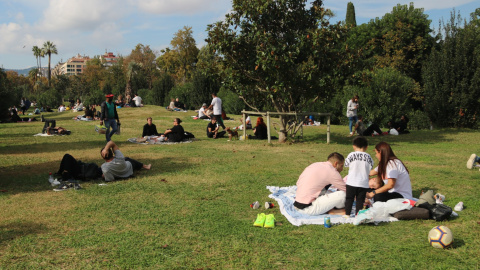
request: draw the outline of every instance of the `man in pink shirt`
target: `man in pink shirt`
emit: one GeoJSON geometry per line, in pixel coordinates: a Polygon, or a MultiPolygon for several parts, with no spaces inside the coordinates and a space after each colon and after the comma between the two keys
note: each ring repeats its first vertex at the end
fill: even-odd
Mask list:
{"type": "Polygon", "coordinates": [[[319,162],[309,165],[301,174],[297,182],[296,198],[294,204],[298,211],[310,215],[318,215],[323,214],[334,208],[344,208],[345,204],[346,190],[346,185],[341,176],[340,173],[343,169],[344,163],[344,158],[341,154],[334,152],[328,156],[328,160],[325,162],[319,162]],[[325,187],[327,189],[331,185],[340,190],[335,192],[323,195],[321,194],[325,187]]]}

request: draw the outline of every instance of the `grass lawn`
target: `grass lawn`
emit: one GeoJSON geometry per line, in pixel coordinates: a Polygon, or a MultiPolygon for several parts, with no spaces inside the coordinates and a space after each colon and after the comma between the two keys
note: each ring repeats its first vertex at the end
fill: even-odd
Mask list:
{"type": "MultiPolygon", "coordinates": [[[[431,220],[403,221],[373,225],[338,225],[328,229],[318,225],[294,227],[281,214],[278,208],[252,210],[249,203],[271,201],[266,185],[283,186],[294,185],[303,169],[313,162],[325,161],[328,154],[335,151],[347,155],[352,149],[347,126],[332,126],[331,143],[326,145],[326,125],[304,128],[304,141],[293,144],[268,144],[264,141],[232,141],[207,139],[205,132],[207,121],[191,119],[194,112],[167,112],[163,107],[147,106],[143,108],[125,108],[119,110],[123,134],[112,137],[124,154],[152,166],[152,171],[138,171],[135,178],[99,186],[100,181],[82,183],[83,189],[54,192],[48,182],[48,173],[58,170],[60,160],[66,152],[85,162],[103,163],[99,151],[105,145],[105,136],[94,132],[95,122],[73,121],[74,112],[46,113],[46,118],[57,119],[57,125],[73,131],[70,136],[32,137],[43,129],[43,122],[0,124],[0,190],[0,250],[0,269],[282,269],[479,269],[480,240],[479,209],[480,171],[466,169],[466,161],[471,153],[480,153],[477,143],[479,131],[455,129],[416,131],[406,135],[369,138],[369,153],[374,157],[374,145],[382,140],[389,142],[397,156],[403,161],[410,171],[414,196],[418,197],[422,190],[431,189],[446,196],[445,204],[451,207],[463,200],[465,208],[457,219],[441,222],[431,220]],[[185,130],[193,133],[199,140],[188,144],[164,145],[138,145],[125,142],[128,138],[140,136],[147,116],[152,116],[159,132],[173,126],[173,118],[181,117],[185,130]],[[455,238],[453,249],[441,250],[430,247],[426,238],[430,229],[441,224],[451,228],[455,238]],[[252,227],[257,214],[262,212],[275,214],[277,225],[274,229],[252,227]]],[[[224,121],[227,126],[239,126],[240,116],[233,116],[236,121],[224,121]]]]}

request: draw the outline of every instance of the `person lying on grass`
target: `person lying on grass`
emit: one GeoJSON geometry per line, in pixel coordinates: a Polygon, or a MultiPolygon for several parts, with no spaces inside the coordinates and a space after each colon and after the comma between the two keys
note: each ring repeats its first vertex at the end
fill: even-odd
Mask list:
{"type": "Polygon", "coordinates": [[[106,161],[101,165],[102,173],[102,177],[105,178],[105,181],[113,181],[117,178],[118,179],[127,178],[132,176],[134,170],[139,170],[143,168],[149,170],[151,169],[151,164],[145,165],[142,163],[133,159],[124,156],[117,145],[112,141],[108,141],[105,147],[100,150],[102,158],[106,161]]]}
{"type": "MultiPolygon", "coordinates": [[[[346,189],[346,185],[341,176],[340,173],[343,169],[345,159],[341,154],[334,152],[329,155],[326,162],[317,162],[310,165],[302,172],[296,184],[297,185],[296,196],[294,206],[299,212],[309,215],[320,215],[328,212],[334,208],[340,209],[345,207],[346,189]],[[331,185],[340,190],[338,191],[322,195],[331,185]]],[[[345,209],[330,214],[334,214],[345,215],[345,209]]]]}

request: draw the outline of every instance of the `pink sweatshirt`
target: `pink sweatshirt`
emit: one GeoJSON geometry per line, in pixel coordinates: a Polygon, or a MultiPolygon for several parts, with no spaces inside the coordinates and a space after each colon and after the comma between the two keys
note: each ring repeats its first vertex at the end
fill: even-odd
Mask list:
{"type": "Polygon", "coordinates": [[[307,204],[311,203],[318,197],[322,190],[326,185],[331,184],[339,190],[346,191],[346,185],[342,178],[340,174],[331,163],[327,161],[328,162],[320,162],[314,163],[310,165],[303,171],[298,180],[296,184],[297,185],[296,198],[295,200],[300,203],[307,204]]]}

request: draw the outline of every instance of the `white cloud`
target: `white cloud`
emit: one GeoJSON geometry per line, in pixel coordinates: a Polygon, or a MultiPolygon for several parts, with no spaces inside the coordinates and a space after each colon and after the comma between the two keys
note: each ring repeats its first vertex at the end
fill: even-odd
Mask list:
{"type": "Polygon", "coordinates": [[[178,0],[174,1],[170,0],[130,0],[130,2],[136,4],[140,10],[147,13],[167,15],[186,15],[197,14],[202,12],[214,10],[220,6],[222,2],[225,2],[225,0],[178,0]]]}
{"type": "Polygon", "coordinates": [[[71,30],[94,30],[106,22],[113,22],[122,18],[125,14],[128,8],[125,5],[124,1],[108,0],[67,0],[50,0],[48,7],[44,12],[44,18],[40,24],[40,28],[45,31],[55,31],[68,29],[71,30]]]}

